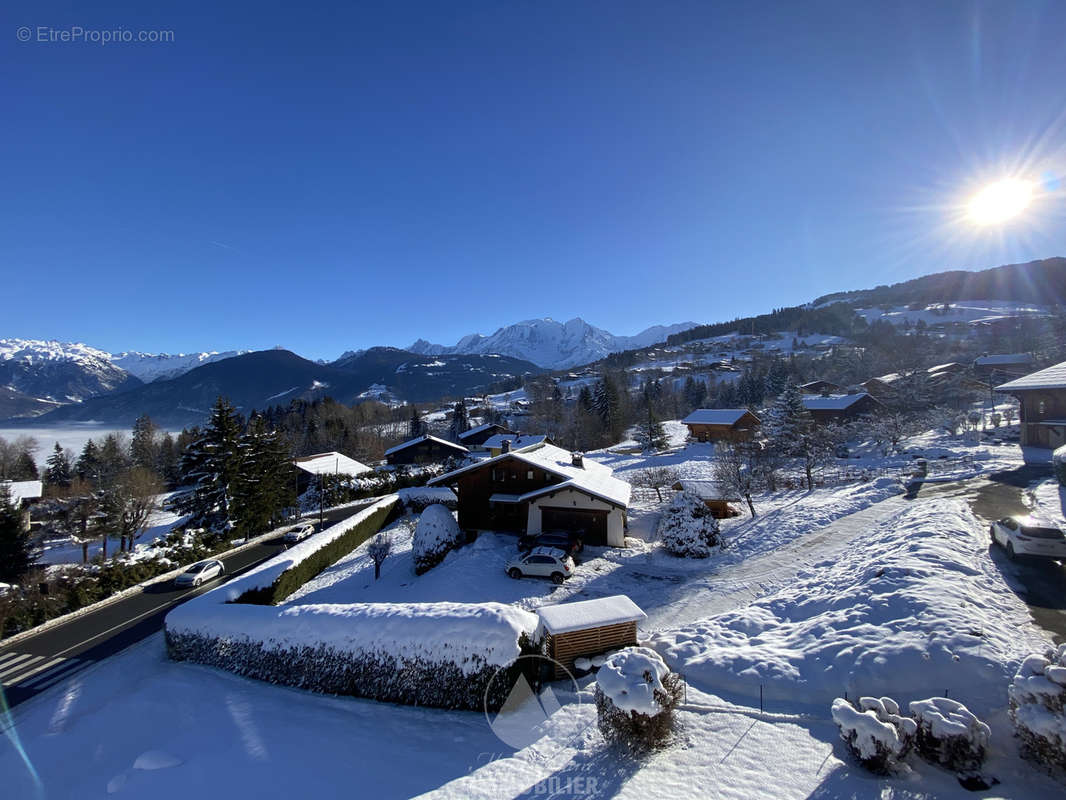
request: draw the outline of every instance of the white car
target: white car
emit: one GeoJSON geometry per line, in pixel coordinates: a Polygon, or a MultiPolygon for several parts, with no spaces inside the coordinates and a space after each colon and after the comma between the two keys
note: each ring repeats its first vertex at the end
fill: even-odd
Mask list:
{"type": "Polygon", "coordinates": [[[538,576],[551,578],[554,583],[560,584],[568,577],[573,575],[575,568],[572,558],[560,549],[549,547],[537,547],[528,553],[513,557],[507,563],[505,569],[508,575],[514,579],[518,579],[524,576],[538,576]]]}
{"type": "Polygon", "coordinates": [[[1018,556],[1032,556],[1045,558],[1066,560],[1066,537],[1060,529],[1050,524],[1028,517],[1022,516],[1001,519],[991,524],[990,531],[992,542],[999,545],[1005,549],[1009,558],[1013,559],[1018,556]]]}
{"type": "Polygon", "coordinates": [[[187,570],[176,577],[174,583],[178,586],[189,586],[198,587],[203,583],[225,574],[225,568],[220,560],[206,560],[190,566],[187,570]]]}
{"type": "Polygon", "coordinates": [[[315,532],[314,525],[310,523],[302,523],[292,528],[283,535],[283,541],[288,544],[292,544],[300,542],[309,537],[315,532]]]}

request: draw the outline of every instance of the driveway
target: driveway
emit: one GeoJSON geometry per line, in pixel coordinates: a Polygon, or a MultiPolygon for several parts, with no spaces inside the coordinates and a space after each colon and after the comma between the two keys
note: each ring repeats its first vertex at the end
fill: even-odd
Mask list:
{"type": "MultiPolygon", "coordinates": [[[[1000,547],[990,545],[989,554],[1009,585],[1027,605],[1036,624],[1049,633],[1056,643],[1066,642],[1066,565],[1055,562],[1045,562],[1022,559],[1011,562],[1000,547]]],[[[1033,482],[1049,477],[1051,473],[1050,465],[1028,464],[1018,469],[996,473],[966,481],[942,484],[925,484],[908,493],[908,497],[950,496],[966,499],[977,517],[989,523],[1006,516],[1029,513],[1030,505],[1026,500],[1026,491],[1033,482]]]]}

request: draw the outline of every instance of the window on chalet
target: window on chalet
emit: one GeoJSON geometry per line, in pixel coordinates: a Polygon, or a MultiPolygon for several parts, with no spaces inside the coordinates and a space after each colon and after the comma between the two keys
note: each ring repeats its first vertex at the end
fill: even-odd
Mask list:
{"type": "Polygon", "coordinates": [[[527,473],[527,480],[533,480],[534,478],[534,471],[532,470],[528,470],[527,473]]]}
{"type": "Polygon", "coordinates": [[[1046,413],[1046,402],[1043,400],[1039,400],[1038,405],[1038,417],[1044,417],[1046,413]]]}

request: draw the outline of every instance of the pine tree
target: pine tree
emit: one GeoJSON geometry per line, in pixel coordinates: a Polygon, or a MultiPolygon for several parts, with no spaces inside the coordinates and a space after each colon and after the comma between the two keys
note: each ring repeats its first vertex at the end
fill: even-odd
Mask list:
{"type": "Polygon", "coordinates": [[[73,469],[68,456],[60,444],[56,441],[52,455],[47,459],[47,469],[45,475],[45,483],[50,486],[60,488],[69,488],[73,479],[73,469]]]}
{"type": "Polygon", "coordinates": [[[10,490],[7,486],[0,484],[0,581],[7,583],[17,583],[34,565],[35,559],[27,529],[23,524],[22,514],[13,502],[10,490]]]}
{"type": "Polygon", "coordinates": [[[417,406],[412,404],[411,409],[411,414],[408,423],[408,432],[407,436],[408,440],[420,437],[424,432],[424,424],[417,406]]]}
{"type": "Polygon", "coordinates": [[[661,422],[655,412],[653,404],[650,399],[650,395],[645,392],[645,418],[638,427],[637,438],[643,449],[659,451],[667,447],[667,438],[661,422]]]}
{"type": "Polygon", "coordinates": [[[12,478],[17,481],[22,481],[37,480],[39,477],[39,472],[32,455],[29,451],[23,450],[18,456],[15,463],[12,478]]]}
{"type": "Polygon", "coordinates": [[[457,443],[461,434],[466,432],[470,428],[468,411],[464,400],[461,400],[455,404],[450,429],[450,438],[457,443]]]}
{"type": "Polygon", "coordinates": [[[611,376],[607,375],[597,384],[592,401],[592,410],[599,419],[604,432],[610,441],[617,441],[621,434],[624,423],[621,395],[616,382],[611,376]]]}
{"type": "Polygon", "coordinates": [[[831,445],[824,433],[815,423],[812,416],[805,406],[802,393],[798,386],[790,382],[771,409],[764,429],[769,445],[781,454],[802,459],[808,490],[813,490],[813,468],[826,457],[831,445]]]}
{"type": "Polygon", "coordinates": [[[240,440],[240,465],[232,490],[231,516],[235,530],[246,537],[268,530],[274,522],[280,520],[283,509],[295,503],[295,493],[293,469],[289,453],[278,433],[269,427],[261,416],[254,416],[240,440]]]}
{"type": "Polygon", "coordinates": [[[177,485],[180,474],[180,461],[177,444],[169,432],[160,439],[158,458],[158,471],[161,477],[168,487],[172,488],[177,485]]]}
{"type": "Polygon", "coordinates": [[[100,471],[100,461],[99,450],[94,440],[89,439],[84,446],[82,451],[77,461],[75,469],[80,479],[91,483],[98,482],[100,471]]]}
{"type": "Polygon", "coordinates": [[[99,452],[99,463],[98,478],[101,483],[106,485],[112,482],[129,467],[129,459],[127,453],[128,448],[124,446],[118,435],[114,433],[106,434],[99,452]]]}
{"type": "Polygon", "coordinates": [[[229,523],[231,488],[239,473],[241,456],[240,441],[243,424],[241,417],[226,398],[219,397],[213,407],[210,420],[199,439],[188,446],[182,458],[180,470],[183,482],[194,487],[191,491],[179,497],[175,503],[177,509],[191,515],[194,525],[225,526],[229,523]]]}
{"type": "Polygon", "coordinates": [[[143,414],[134,422],[129,452],[130,458],[134,466],[138,466],[152,470],[157,470],[159,465],[159,445],[158,438],[159,430],[147,414],[143,414]]]}

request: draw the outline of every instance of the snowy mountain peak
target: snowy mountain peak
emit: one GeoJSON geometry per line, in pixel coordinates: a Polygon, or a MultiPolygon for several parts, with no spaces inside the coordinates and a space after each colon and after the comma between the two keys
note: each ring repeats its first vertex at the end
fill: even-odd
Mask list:
{"type": "Polygon", "coordinates": [[[145,382],[175,378],[197,367],[250,352],[246,350],[220,352],[216,351],[184,354],[151,354],[134,351],[124,352],[110,355],[111,362],[145,382]]]}
{"type": "Polygon", "coordinates": [[[598,360],[613,352],[649,346],[664,341],[668,335],[695,327],[696,323],[682,323],[665,326],[654,326],[633,336],[618,336],[590,324],[578,317],[562,323],[547,317],[525,320],[500,328],[490,336],[474,333],[463,337],[453,346],[444,346],[419,339],[406,349],[424,355],[459,354],[499,354],[527,360],[547,368],[562,369],[598,360]]]}
{"type": "Polygon", "coordinates": [[[36,364],[46,362],[79,362],[86,363],[94,361],[111,362],[111,354],[81,343],[63,342],[55,340],[41,340],[10,338],[0,339],[0,361],[18,361],[36,364]]]}

